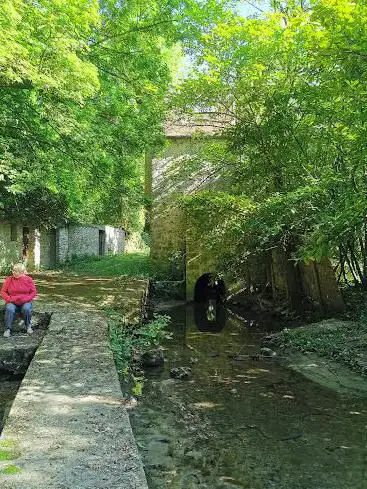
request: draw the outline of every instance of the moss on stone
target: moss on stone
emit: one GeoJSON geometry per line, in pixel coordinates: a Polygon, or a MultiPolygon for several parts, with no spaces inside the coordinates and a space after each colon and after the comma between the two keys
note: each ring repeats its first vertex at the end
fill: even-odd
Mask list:
{"type": "Polygon", "coordinates": [[[8,465],[8,466],[0,470],[0,474],[7,475],[17,474],[21,472],[21,468],[15,465],[8,465]]]}
{"type": "Polygon", "coordinates": [[[0,449],[3,448],[7,448],[14,447],[16,446],[16,442],[14,440],[10,439],[2,439],[4,440],[0,440],[0,449]]]}
{"type": "Polygon", "coordinates": [[[0,461],[3,461],[12,460],[16,458],[17,458],[18,454],[17,455],[14,451],[4,450],[0,449],[0,461]]]}

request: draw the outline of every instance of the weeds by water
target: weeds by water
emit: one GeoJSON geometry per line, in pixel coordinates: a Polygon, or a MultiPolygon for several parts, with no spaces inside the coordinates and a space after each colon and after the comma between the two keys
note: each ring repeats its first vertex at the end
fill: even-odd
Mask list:
{"type": "Polygon", "coordinates": [[[320,356],[343,363],[360,374],[367,375],[367,293],[361,289],[349,289],[344,292],[344,296],[347,310],[343,318],[330,320],[300,328],[294,329],[289,329],[285,328],[276,338],[276,343],[283,348],[289,348],[298,350],[304,353],[313,352],[320,356]]]}
{"type": "Polygon", "coordinates": [[[155,314],[152,320],[139,326],[134,326],[127,324],[125,316],[117,312],[110,310],[106,312],[108,319],[108,323],[110,338],[110,347],[113,353],[117,370],[121,379],[132,384],[131,389],[132,394],[137,395],[141,394],[144,377],[136,374],[136,367],[142,355],[153,347],[157,347],[166,339],[170,337],[170,333],[165,330],[170,321],[170,316],[155,314]]]}

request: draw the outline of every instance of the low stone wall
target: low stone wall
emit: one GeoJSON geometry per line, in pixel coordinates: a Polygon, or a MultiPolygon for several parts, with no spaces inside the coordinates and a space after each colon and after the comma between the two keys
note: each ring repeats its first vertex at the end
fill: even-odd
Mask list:
{"type": "MultiPolygon", "coordinates": [[[[14,322],[12,330],[12,336],[9,338],[4,338],[2,335],[3,328],[0,320],[0,329],[1,333],[0,340],[0,371],[18,375],[25,374],[30,363],[37,349],[46,333],[50,318],[50,314],[44,313],[34,313],[32,319],[32,327],[35,329],[33,335],[28,335],[25,331],[24,325],[19,324],[18,319],[14,322]]],[[[0,318],[3,318],[4,311],[0,309],[0,318]]]]}
{"type": "Polygon", "coordinates": [[[166,204],[158,205],[153,209],[151,237],[151,260],[156,270],[164,276],[173,280],[182,280],[184,276],[184,260],[186,241],[185,232],[185,217],[183,212],[176,203],[172,202],[166,204]]]}
{"type": "MultiPolygon", "coordinates": [[[[62,303],[61,296],[58,302],[36,302],[37,312],[52,311],[52,317],[49,329],[30,364],[11,409],[0,439],[0,476],[2,489],[43,489],[67,487],[107,489],[121,487],[125,489],[148,489],[147,483],[134,439],[110,348],[106,318],[91,302],[81,301],[77,296],[74,303],[68,299],[62,303]]],[[[116,285],[99,305],[109,305],[122,311],[130,324],[139,324],[144,317],[149,285],[148,280],[127,279],[118,281],[116,285]]],[[[15,331],[15,336],[4,340],[14,351],[21,342],[21,333],[15,331]]]]}

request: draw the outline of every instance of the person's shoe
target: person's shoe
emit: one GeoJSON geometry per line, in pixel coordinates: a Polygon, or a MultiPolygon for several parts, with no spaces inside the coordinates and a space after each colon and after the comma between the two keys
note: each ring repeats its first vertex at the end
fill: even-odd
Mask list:
{"type": "Polygon", "coordinates": [[[5,331],[3,335],[5,338],[9,338],[11,335],[11,333],[9,329],[5,330],[5,331]]]}
{"type": "Polygon", "coordinates": [[[31,333],[32,335],[34,331],[30,325],[27,329],[27,333],[31,335],[31,333]]]}

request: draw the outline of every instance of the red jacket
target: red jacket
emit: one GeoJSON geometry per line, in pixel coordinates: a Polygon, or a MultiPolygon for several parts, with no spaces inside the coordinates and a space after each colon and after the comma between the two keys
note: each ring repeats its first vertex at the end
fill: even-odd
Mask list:
{"type": "Polygon", "coordinates": [[[26,275],[23,275],[18,278],[11,276],[6,279],[0,292],[2,297],[6,303],[13,303],[16,305],[23,305],[24,303],[31,302],[37,294],[36,288],[32,278],[26,275]]]}

